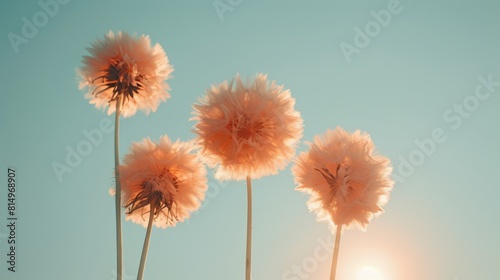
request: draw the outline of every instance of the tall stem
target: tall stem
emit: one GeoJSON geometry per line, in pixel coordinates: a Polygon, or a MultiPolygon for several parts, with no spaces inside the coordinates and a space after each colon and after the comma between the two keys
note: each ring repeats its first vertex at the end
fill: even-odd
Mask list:
{"type": "Polygon", "coordinates": [[[335,280],[336,276],[336,271],[338,258],[340,242],[341,233],[342,225],[337,225],[336,236],[335,238],[334,253],[333,255],[331,269],[330,280],[335,280]]]}
{"type": "Polygon", "coordinates": [[[116,235],[117,257],[117,280],[122,280],[123,269],[122,244],[121,219],[121,188],[119,172],[119,166],[120,162],[119,157],[119,125],[121,106],[121,99],[119,95],[116,100],[115,124],[114,145],[115,167],[115,176],[116,190],[115,201],[116,223],[116,235]]]}
{"type": "Polygon", "coordinates": [[[144,242],[141,258],[139,269],[138,273],[137,280],[142,280],[143,278],[145,265],[147,258],[151,233],[152,225],[154,219],[154,215],[155,209],[153,209],[153,205],[151,203],[150,208],[150,212],[147,230],[144,242]]]}
{"type": "Polygon", "coordinates": [[[245,279],[247,280],[251,280],[251,257],[252,229],[252,191],[251,180],[250,176],[247,176],[247,233],[246,254],[246,275],[245,279]]]}

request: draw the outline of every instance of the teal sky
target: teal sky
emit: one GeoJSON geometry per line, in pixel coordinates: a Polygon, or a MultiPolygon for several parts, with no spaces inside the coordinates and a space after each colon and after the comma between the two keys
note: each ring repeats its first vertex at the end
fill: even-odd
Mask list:
{"type": "MultiPolygon", "coordinates": [[[[369,132],[379,150],[392,160],[398,180],[384,214],[372,221],[366,232],[347,230],[342,237],[338,274],[338,280],[380,279],[389,280],[433,280],[498,279],[500,275],[500,204],[499,125],[500,109],[500,2],[496,0],[466,1],[304,1],[225,0],[187,1],[71,1],[58,5],[58,11],[47,16],[37,1],[3,1],[0,5],[0,86],[3,98],[0,107],[1,140],[0,151],[0,280],[50,279],[63,280],[115,279],[114,201],[107,191],[113,184],[113,134],[107,132],[77,164],[59,178],[53,168],[54,161],[66,165],[67,148],[75,150],[86,138],[82,131],[100,130],[100,122],[114,119],[90,105],[78,88],[75,71],[91,42],[111,30],[150,35],[152,42],[162,44],[175,70],[170,81],[172,98],[148,116],[141,112],[121,122],[120,152],[123,157],[132,142],[148,137],[157,140],[165,133],[174,139],[188,140],[194,137],[191,107],[210,85],[230,79],[237,73],[249,78],[260,72],[291,90],[305,123],[303,141],[311,141],[314,136],[339,126],[351,131],[359,129],[369,132]],[[17,182],[16,273],[8,272],[7,171],[9,167],[15,168],[17,182]],[[381,25],[375,22],[374,15],[389,8],[392,17],[381,25]],[[40,24],[36,31],[23,36],[23,19],[40,24]],[[364,267],[374,267],[382,277],[358,278],[364,267]],[[372,32],[363,46],[355,27],[372,32]],[[356,52],[346,56],[340,46],[349,44],[356,52]],[[213,3],[231,8],[218,14],[213,3]],[[22,41],[10,43],[12,36],[22,41]]],[[[244,182],[218,182],[210,176],[210,187],[204,207],[187,222],[165,230],[154,227],[145,279],[192,280],[231,280],[244,278],[246,215],[246,191],[244,182]]],[[[307,195],[297,192],[289,167],[279,174],[254,181],[254,213],[253,280],[328,280],[331,259],[322,244],[330,242],[331,234],[326,224],[318,223],[306,207],[307,195]]],[[[130,222],[123,222],[125,280],[135,279],[145,232],[145,228],[130,222]]],[[[298,151],[306,151],[307,145],[301,144],[298,151]]]]}

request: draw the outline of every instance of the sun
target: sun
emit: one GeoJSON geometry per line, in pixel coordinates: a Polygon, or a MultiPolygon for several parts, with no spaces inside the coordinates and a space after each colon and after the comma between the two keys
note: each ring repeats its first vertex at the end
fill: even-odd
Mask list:
{"type": "Polygon", "coordinates": [[[385,280],[385,279],[381,273],[375,268],[370,266],[365,266],[358,272],[357,277],[356,279],[359,280],[385,280]]]}

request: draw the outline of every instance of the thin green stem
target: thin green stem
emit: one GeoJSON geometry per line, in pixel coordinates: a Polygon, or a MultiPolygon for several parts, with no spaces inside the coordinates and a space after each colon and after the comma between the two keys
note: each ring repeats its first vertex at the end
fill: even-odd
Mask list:
{"type": "Polygon", "coordinates": [[[247,176],[247,228],[247,232],[246,255],[246,275],[245,279],[247,280],[251,280],[251,255],[252,245],[251,247],[252,241],[252,189],[251,180],[250,176],[247,176]]]}
{"type": "Polygon", "coordinates": [[[139,269],[137,277],[137,280],[142,280],[143,278],[145,265],[146,263],[149,246],[150,239],[152,226],[154,218],[154,215],[155,209],[153,209],[153,204],[151,204],[150,207],[150,212],[147,230],[144,242],[141,258],[139,269]]]}
{"type": "Polygon", "coordinates": [[[119,96],[116,101],[115,124],[114,145],[115,167],[115,176],[116,190],[115,201],[116,223],[116,235],[117,257],[117,280],[122,280],[123,268],[122,246],[121,217],[121,189],[119,169],[120,160],[119,159],[119,125],[121,106],[121,99],[119,96]]]}
{"type": "Polygon", "coordinates": [[[342,225],[337,225],[335,241],[334,249],[334,253],[332,259],[331,272],[330,276],[330,280],[335,280],[336,278],[336,273],[338,257],[339,252],[340,242],[341,233],[342,225]]]}

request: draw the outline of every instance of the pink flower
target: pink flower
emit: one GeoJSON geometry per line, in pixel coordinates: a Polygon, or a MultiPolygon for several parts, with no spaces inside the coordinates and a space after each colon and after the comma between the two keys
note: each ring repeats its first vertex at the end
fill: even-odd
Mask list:
{"type": "Polygon", "coordinates": [[[309,209],[315,212],[319,221],[327,221],[331,224],[348,226],[355,225],[364,230],[374,215],[384,212],[382,208],[388,201],[390,192],[393,186],[393,182],[390,177],[392,169],[389,159],[377,153],[369,134],[358,130],[351,134],[338,127],[334,130],[329,130],[322,137],[316,136],[307,153],[301,153],[296,161],[296,165],[292,169],[297,185],[297,190],[310,194],[308,205],[309,209]]]}
{"type": "Polygon", "coordinates": [[[207,96],[194,106],[194,120],[198,120],[194,130],[202,147],[202,153],[209,167],[217,167],[215,176],[220,179],[242,180],[249,176],[256,179],[266,175],[275,174],[286,166],[295,153],[296,146],[303,133],[302,119],[299,112],[294,110],[295,100],[291,97],[290,90],[283,90],[283,86],[277,86],[274,81],[269,85],[266,75],[258,74],[251,85],[244,85],[238,75],[231,83],[225,82],[217,86],[213,86],[207,92],[207,96]]]}
{"type": "Polygon", "coordinates": [[[83,58],[83,67],[77,71],[81,78],[80,89],[87,87],[90,91],[84,96],[98,108],[104,108],[108,106],[108,116],[117,110],[115,104],[117,97],[121,97],[122,105],[121,113],[125,118],[134,115],[138,109],[143,110],[147,113],[156,111],[160,102],[165,101],[170,97],[169,92],[170,88],[166,82],[173,70],[162,47],[158,44],[151,47],[149,37],[143,35],[138,38],[132,37],[126,33],[119,32],[115,34],[110,31],[102,40],[98,39],[87,49],[90,55],[83,58]]]}
{"type": "Polygon", "coordinates": [[[122,187],[122,204],[126,209],[126,219],[142,225],[146,228],[149,218],[151,207],[155,214],[154,223],[158,227],[176,226],[177,221],[182,221],[189,217],[191,213],[199,208],[204,198],[207,187],[206,170],[195,154],[191,153],[194,147],[192,142],[185,143],[178,141],[172,143],[167,136],[163,136],[158,144],[146,138],[141,142],[132,144],[130,153],[125,156],[124,163],[119,167],[122,187]]]}

